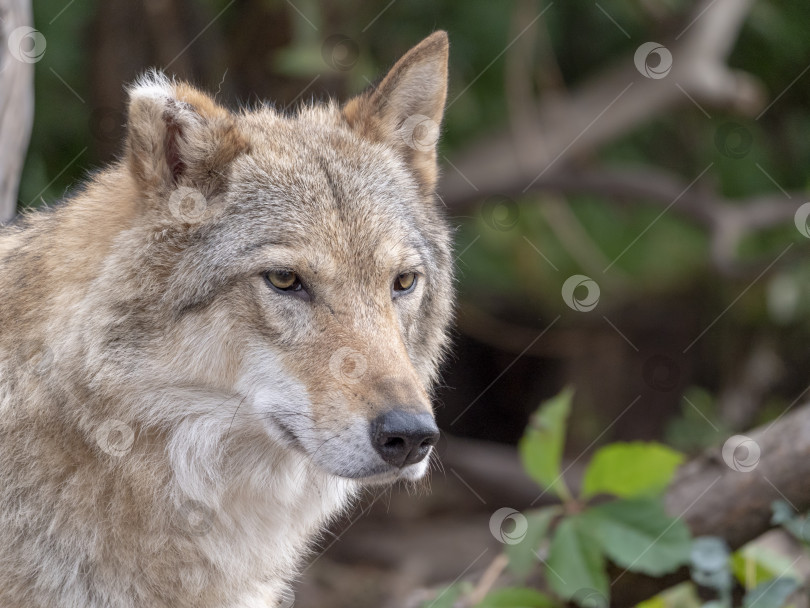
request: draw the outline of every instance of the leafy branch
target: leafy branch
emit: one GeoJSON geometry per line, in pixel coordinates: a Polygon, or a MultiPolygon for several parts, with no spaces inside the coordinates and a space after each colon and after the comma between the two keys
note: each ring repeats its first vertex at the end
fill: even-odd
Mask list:
{"type": "MultiPolygon", "coordinates": [[[[615,601],[611,592],[621,588],[620,579],[641,576],[660,581],[659,588],[642,604],[644,608],[661,608],[690,599],[685,605],[700,606],[692,583],[675,585],[684,571],[698,585],[717,595],[707,608],[731,608],[736,583],[744,588],[743,607],[779,608],[803,585],[789,564],[752,544],[732,553],[728,541],[720,536],[695,536],[684,513],[673,517],[666,498],[683,473],[683,455],[662,444],[651,442],[611,443],[596,450],[584,470],[579,490],[575,493],[564,480],[563,455],[573,393],[569,388],[542,405],[532,417],[518,448],[525,471],[548,493],[556,496],[561,502],[520,512],[507,508],[498,509],[490,520],[490,530],[504,545],[504,554],[491,565],[477,586],[464,581],[445,589],[423,608],[547,608],[569,604],[592,608],[625,603],[625,597],[615,601]],[[506,570],[509,585],[493,589],[497,578],[506,570]]],[[[768,508],[772,510],[770,525],[780,525],[807,547],[810,540],[810,519],[800,515],[787,503],[776,501],[768,508]]]]}

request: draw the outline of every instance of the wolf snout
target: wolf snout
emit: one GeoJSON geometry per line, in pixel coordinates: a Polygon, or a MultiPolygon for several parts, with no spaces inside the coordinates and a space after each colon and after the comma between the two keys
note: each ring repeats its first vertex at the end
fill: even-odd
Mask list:
{"type": "Polygon", "coordinates": [[[375,449],[385,462],[399,468],[420,462],[428,455],[431,447],[437,443],[439,436],[439,430],[431,414],[423,412],[417,413],[401,409],[394,409],[375,418],[370,425],[371,439],[375,449]]]}

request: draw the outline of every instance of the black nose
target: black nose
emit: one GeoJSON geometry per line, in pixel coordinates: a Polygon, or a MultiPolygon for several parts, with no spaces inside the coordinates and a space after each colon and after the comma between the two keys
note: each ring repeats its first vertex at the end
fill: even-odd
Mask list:
{"type": "Polygon", "coordinates": [[[439,436],[439,430],[431,414],[427,413],[414,413],[397,408],[379,416],[371,422],[370,429],[372,442],[375,448],[382,458],[388,463],[399,468],[419,462],[425,458],[429,452],[431,447],[437,443],[439,436]]]}

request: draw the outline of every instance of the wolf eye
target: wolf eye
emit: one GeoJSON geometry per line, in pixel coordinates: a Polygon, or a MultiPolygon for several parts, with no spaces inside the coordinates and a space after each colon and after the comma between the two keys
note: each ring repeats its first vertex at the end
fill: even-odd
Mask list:
{"type": "Polygon", "coordinates": [[[297,292],[301,291],[303,287],[299,278],[296,273],[288,270],[273,270],[265,273],[265,278],[270,285],[277,290],[285,292],[297,292]]]}
{"type": "Polygon", "coordinates": [[[405,272],[396,277],[393,284],[394,295],[400,295],[412,291],[416,284],[417,280],[417,275],[413,272],[405,272]]]}

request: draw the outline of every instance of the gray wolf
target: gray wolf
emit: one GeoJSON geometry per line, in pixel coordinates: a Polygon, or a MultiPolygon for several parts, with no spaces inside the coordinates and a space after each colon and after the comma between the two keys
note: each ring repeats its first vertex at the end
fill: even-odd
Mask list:
{"type": "Polygon", "coordinates": [[[251,607],[280,605],[313,537],[365,487],[399,480],[414,481],[425,475],[437,432],[429,402],[452,314],[451,238],[434,195],[437,173],[435,144],[447,92],[447,34],[438,31],[408,52],[377,85],[345,103],[310,104],[287,116],[267,106],[233,113],[197,89],[152,72],[130,87],[126,142],[121,160],[92,177],[81,191],[51,210],[28,214],[0,232],[0,604],[5,608],[251,607]]]}

